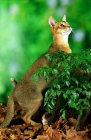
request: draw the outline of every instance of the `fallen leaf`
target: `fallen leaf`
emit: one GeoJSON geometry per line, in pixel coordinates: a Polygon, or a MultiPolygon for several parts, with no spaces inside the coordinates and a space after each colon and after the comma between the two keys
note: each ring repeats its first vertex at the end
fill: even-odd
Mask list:
{"type": "Polygon", "coordinates": [[[47,140],[62,140],[62,133],[61,133],[57,130],[56,129],[52,129],[52,127],[49,127],[47,131],[48,137],[49,139],[47,140]]]}

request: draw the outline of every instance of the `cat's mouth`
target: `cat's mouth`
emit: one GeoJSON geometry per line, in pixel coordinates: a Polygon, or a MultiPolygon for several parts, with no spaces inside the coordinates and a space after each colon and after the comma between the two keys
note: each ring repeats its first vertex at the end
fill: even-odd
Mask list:
{"type": "Polygon", "coordinates": [[[63,34],[70,34],[72,30],[71,26],[67,31],[63,32],[63,34]]]}
{"type": "Polygon", "coordinates": [[[70,32],[73,30],[71,29],[73,28],[69,28],[67,32],[71,31],[70,32]]]}

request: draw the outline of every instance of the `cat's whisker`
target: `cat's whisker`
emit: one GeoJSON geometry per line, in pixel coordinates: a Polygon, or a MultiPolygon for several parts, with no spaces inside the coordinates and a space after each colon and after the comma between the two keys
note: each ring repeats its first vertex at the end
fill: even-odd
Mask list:
{"type": "Polygon", "coordinates": [[[75,34],[75,33],[72,29],[72,33],[75,34]]]}
{"type": "Polygon", "coordinates": [[[72,29],[72,33],[75,34],[74,29],[73,27],[72,29]]]}

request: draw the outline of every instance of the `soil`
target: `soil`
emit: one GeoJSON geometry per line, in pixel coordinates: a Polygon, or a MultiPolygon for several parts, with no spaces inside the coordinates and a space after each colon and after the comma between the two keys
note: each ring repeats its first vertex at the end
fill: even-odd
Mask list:
{"type": "MultiPolygon", "coordinates": [[[[39,125],[35,127],[33,127],[29,124],[25,124],[22,120],[22,119],[19,118],[19,114],[21,113],[19,109],[16,104],[15,109],[15,115],[11,123],[8,127],[4,128],[0,128],[0,140],[91,140],[91,114],[90,114],[85,123],[83,127],[83,130],[81,131],[76,132],[74,128],[74,127],[76,123],[77,114],[76,113],[73,109],[68,109],[67,112],[67,116],[65,120],[60,116],[58,120],[56,120],[56,122],[51,124],[50,126],[46,125],[45,126],[39,125]]],[[[0,104],[0,123],[2,123],[3,122],[6,115],[7,109],[7,107],[1,103],[0,104]]],[[[41,114],[42,116],[44,112],[42,110],[38,112],[37,113],[35,117],[37,120],[41,121],[41,114]]]]}

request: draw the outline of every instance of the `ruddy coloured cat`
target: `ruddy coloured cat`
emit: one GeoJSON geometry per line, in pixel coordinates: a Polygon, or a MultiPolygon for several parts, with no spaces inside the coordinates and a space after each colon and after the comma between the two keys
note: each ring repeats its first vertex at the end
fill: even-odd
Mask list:
{"type": "Polygon", "coordinates": [[[45,66],[47,65],[48,67],[51,63],[46,59],[45,54],[59,50],[61,50],[65,52],[66,53],[71,53],[71,50],[68,43],[68,37],[72,30],[72,29],[68,23],[66,21],[66,16],[64,15],[62,20],[61,22],[57,22],[53,17],[49,17],[49,23],[53,37],[53,42],[46,53],[45,53],[34,62],[34,63],[25,74],[17,84],[15,82],[14,88],[11,94],[8,99],[7,108],[7,113],[4,121],[0,126],[1,127],[6,127],[11,121],[14,116],[14,101],[16,101],[21,107],[24,112],[22,118],[26,123],[30,123],[33,126],[39,125],[39,124],[35,122],[30,118],[34,115],[41,105],[43,100],[42,91],[53,81],[54,77],[51,77],[47,83],[44,78],[45,77],[40,77],[38,81],[38,82],[35,83],[32,79],[32,77],[37,70],[41,67],[45,66]]]}

